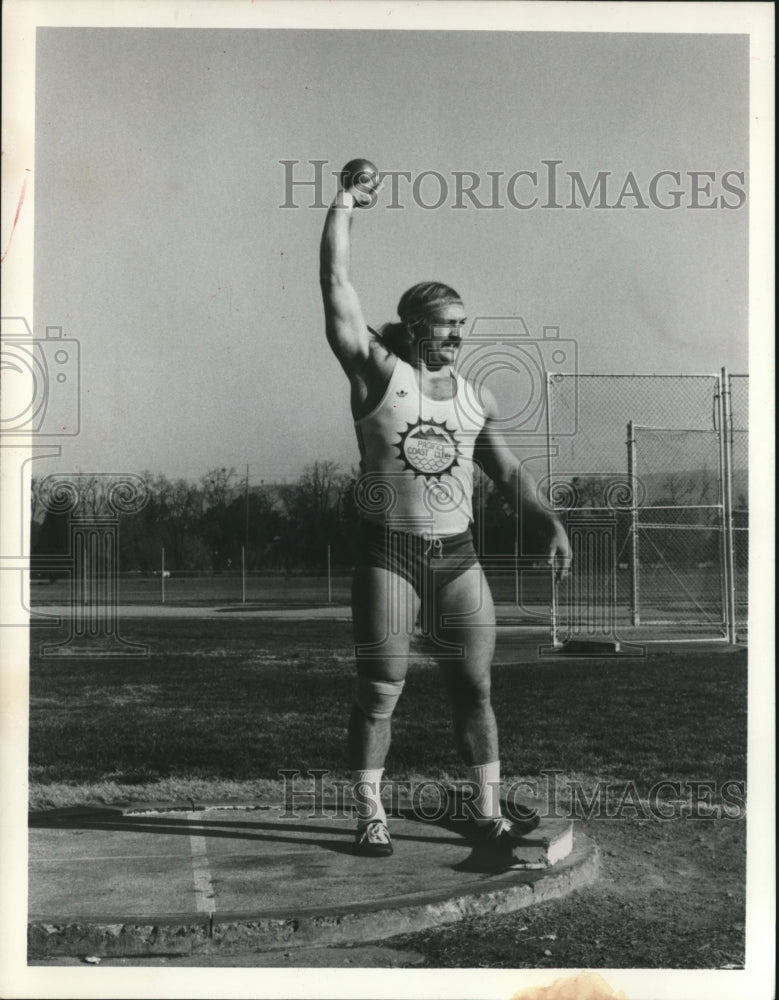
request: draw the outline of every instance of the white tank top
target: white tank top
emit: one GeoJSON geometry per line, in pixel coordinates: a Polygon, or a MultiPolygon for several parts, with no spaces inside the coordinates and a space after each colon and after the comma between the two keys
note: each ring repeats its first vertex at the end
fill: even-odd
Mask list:
{"type": "Polygon", "coordinates": [[[361,454],[361,475],[356,491],[358,510],[367,520],[417,534],[454,535],[467,530],[473,518],[472,501],[474,482],[473,456],[476,440],[485,423],[485,413],[464,379],[458,375],[453,376],[456,389],[453,399],[433,400],[422,393],[414,368],[398,358],[383,398],[374,410],[354,423],[361,454]]]}

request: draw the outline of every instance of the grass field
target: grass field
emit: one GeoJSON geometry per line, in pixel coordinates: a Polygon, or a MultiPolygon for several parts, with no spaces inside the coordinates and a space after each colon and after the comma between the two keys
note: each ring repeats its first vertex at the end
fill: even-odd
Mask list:
{"type": "MultiPolygon", "coordinates": [[[[163,603],[176,606],[198,606],[216,602],[241,603],[244,595],[241,575],[224,574],[175,574],[163,580],[159,577],[124,574],[118,580],[119,604],[156,606],[163,603]]],[[[642,576],[641,589],[642,612],[650,615],[662,609],[666,616],[679,617],[683,611],[697,620],[716,620],[721,613],[721,593],[718,578],[709,570],[691,568],[670,574],[662,568],[646,568],[642,576]]],[[[328,581],[327,575],[247,575],[245,599],[250,604],[313,606],[327,603],[348,604],[350,600],[351,574],[336,573],[328,581]]],[[[525,570],[521,573],[518,594],[516,576],[508,570],[490,569],[487,575],[496,603],[517,603],[543,607],[549,607],[551,590],[548,571],[525,570]]],[[[52,582],[35,578],[32,582],[30,595],[33,606],[64,605],[70,602],[70,584],[65,578],[52,582]]],[[[629,599],[629,572],[621,569],[617,575],[617,604],[626,616],[629,599]]],[[[559,593],[561,607],[565,606],[567,592],[564,584],[559,593]]]]}
{"type": "MultiPolygon", "coordinates": [[[[36,783],[114,781],[128,785],[170,779],[237,780],[276,779],[279,767],[324,767],[343,777],[345,724],[353,686],[350,627],[345,621],[201,620],[191,618],[126,620],[123,635],[149,645],[150,657],[138,660],[32,658],[30,772],[36,783]]],[[[542,662],[496,666],[494,674],[494,702],[502,733],[502,755],[506,774],[527,775],[548,767],[570,773],[644,782],[671,776],[692,777],[702,768],[716,782],[745,777],[745,678],[740,656],[687,653],[663,653],[635,662],[625,660],[542,662]]],[[[448,773],[457,765],[452,754],[448,711],[432,659],[421,655],[411,667],[406,691],[394,719],[394,743],[386,769],[401,778],[418,772],[435,777],[448,773]]],[[[516,638],[501,639],[500,661],[516,638]]],[[[34,629],[34,637],[54,638],[52,629],[34,629]]]]}
{"type": "MultiPolygon", "coordinates": [[[[249,575],[246,579],[246,603],[274,606],[283,605],[315,606],[328,603],[349,604],[351,596],[351,574],[333,574],[328,584],[328,576],[268,575],[249,575]]],[[[164,580],[164,604],[184,606],[199,606],[217,602],[240,603],[244,596],[241,576],[234,574],[176,574],[164,580]]],[[[121,576],[118,582],[119,604],[157,605],[163,603],[163,583],[162,578],[127,574],[121,576]]],[[[31,600],[34,607],[49,604],[65,605],[69,603],[71,591],[69,581],[61,578],[51,583],[45,580],[33,580],[31,587],[31,600]]],[[[515,601],[516,583],[513,574],[506,572],[490,573],[490,583],[496,600],[500,602],[515,601]]],[[[532,603],[549,604],[549,581],[527,573],[524,583],[527,599],[532,603]]]]}
{"type": "MultiPolygon", "coordinates": [[[[124,637],[149,644],[150,657],[138,661],[32,657],[30,685],[30,804],[34,808],[90,802],[237,796],[259,798],[277,795],[279,768],[327,768],[335,779],[345,778],[344,743],[353,682],[349,626],[347,622],[225,619],[126,619],[124,637]]],[[[612,806],[629,782],[642,798],[659,779],[713,782],[715,806],[725,782],[746,780],[746,650],[711,652],[689,647],[636,659],[539,661],[520,656],[516,636],[499,639],[493,686],[505,779],[537,778],[542,771],[560,771],[556,795],[561,804],[575,781],[589,794],[605,781],[612,806]]],[[[591,818],[581,823],[603,850],[603,877],[595,887],[517,914],[469,921],[406,939],[433,966],[593,965],[707,968],[743,964],[744,818],[661,820],[628,806],[619,817],[591,818]]],[[[455,777],[460,773],[453,751],[448,713],[435,664],[422,650],[412,665],[404,695],[397,709],[387,771],[388,778],[455,777]]],[[[33,629],[33,642],[56,639],[51,629],[33,629]]]]}
{"type": "MultiPolygon", "coordinates": [[[[327,576],[248,576],[246,583],[246,600],[253,604],[282,604],[308,606],[328,603],[329,596],[335,604],[348,604],[350,600],[351,575],[334,575],[331,579],[329,592],[327,576]]],[[[179,575],[166,578],[164,582],[164,600],[167,605],[198,606],[216,602],[240,603],[243,596],[241,575],[216,574],[212,575],[179,575]]],[[[163,603],[163,581],[158,577],[122,575],[118,583],[120,604],[156,605],[163,603]]],[[[44,581],[33,581],[30,593],[33,606],[70,603],[70,584],[65,578],[51,583],[44,581]]]]}

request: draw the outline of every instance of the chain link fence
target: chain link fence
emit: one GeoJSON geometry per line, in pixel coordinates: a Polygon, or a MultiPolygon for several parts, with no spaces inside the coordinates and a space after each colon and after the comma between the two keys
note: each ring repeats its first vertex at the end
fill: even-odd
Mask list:
{"type": "Polygon", "coordinates": [[[735,629],[746,627],[747,602],[748,497],[747,488],[747,376],[714,375],[549,375],[547,379],[547,424],[549,448],[541,488],[566,521],[575,555],[570,581],[559,588],[553,613],[559,637],[616,637],[616,631],[640,638],[734,638],[735,629]]]}
{"type": "Polygon", "coordinates": [[[748,404],[749,378],[745,375],[731,375],[729,379],[729,402],[730,426],[732,525],[734,575],[734,602],[735,626],[739,633],[745,633],[747,629],[748,609],[749,518],[749,478],[748,473],[749,451],[748,424],[748,404]]]}

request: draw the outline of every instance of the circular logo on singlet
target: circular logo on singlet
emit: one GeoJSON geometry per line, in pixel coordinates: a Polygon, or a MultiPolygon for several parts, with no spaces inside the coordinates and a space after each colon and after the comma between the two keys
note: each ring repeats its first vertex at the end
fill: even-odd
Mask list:
{"type": "Polygon", "coordinates": [[[440,477],[450,471],[457,462],[459,454],[459,449],[455,434],[445,423],[420,418],[416,424],[407,424],[407,430],[400,433],[400,441],[396,445],[406,468],[418,475],[429,477],[440,477]]]}

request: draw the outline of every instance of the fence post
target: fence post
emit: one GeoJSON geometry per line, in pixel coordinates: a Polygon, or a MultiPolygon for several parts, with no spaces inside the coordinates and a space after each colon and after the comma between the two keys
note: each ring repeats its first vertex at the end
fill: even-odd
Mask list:
{"type": "Polygon", "coordinates": [[[734,541],[734,532],[732,506],[732,420],[729,379],[725,366],[721,371],[721,411],[720,432],[722,445],[724,481],[723,486],[723,495],[725,526],[725,570],[726,592],[726,616],[728,643],[733,644],[737,643],[736,622],[734,541]]]}
{"type": "Polygon", "coordinates": [[[633,420],[628,422],[627,458],[628,470],[628,477],[631,493],[631,573],[630,606],[631,626],[638,626],[640,622],[639,599],[639,546],[638,491],[636,487],[636,441],[633,420]]]}
{"type": "Polygon", "coordinates": [[[162,546],[161,553],[161,603],[165,605],[165,550],[162,546]]]}
{"type": "Polygon", "coordinates": [[[725,501],[726,487],[725,454],[723,430],[724,421],[723,380],[721,372],[718,378],[712,416],[715,430],[717,434],[719,465],[718,476],[719,534],[719,545],[720,565],[719,570],[720,596],[722,611],[722,627],[725,638],[729,638],[730,632],[730,617],[728,591],[726,506],[725,501]]]}
{"type": "Polygon", "coordinates": [[[249,541],[249,466],[247,463],[246,471],[244,501],[245,511],[244,538],[244,544],[242,548],[242,603],[246,603],[246,554],[248,553],[249,541]]]}
{"type": "MultiPolygon", "coordinates": [[[[551,403],[551,383],[552,377],[551,373],[546,372],[545,393],[547,461],[549,501],[551,507],[554,490],[552,464],[552,426],[551,403]]],[[[557,584],[553,565],[551,575],[550,635],[552,647],[558,647],[558,599],[557,584]]]]}
{"type": "Polygon", "coordinates": [[[332,603],[332,595],[331,572],[331,547],[329,543],[327,546],[327,568],[328,590],[328,603],[332,603]]]}

